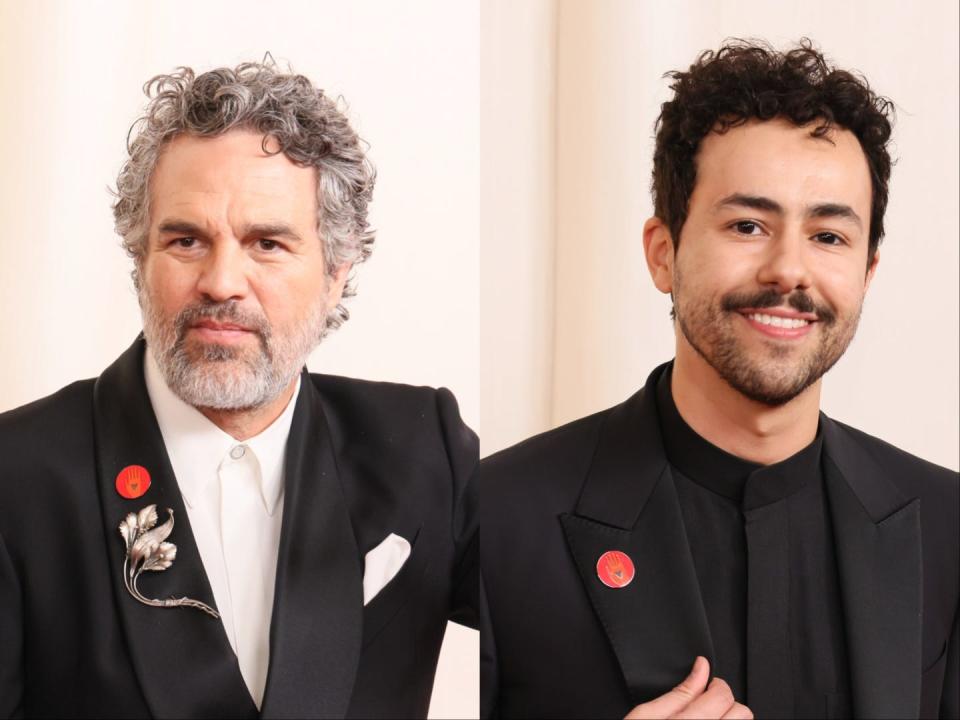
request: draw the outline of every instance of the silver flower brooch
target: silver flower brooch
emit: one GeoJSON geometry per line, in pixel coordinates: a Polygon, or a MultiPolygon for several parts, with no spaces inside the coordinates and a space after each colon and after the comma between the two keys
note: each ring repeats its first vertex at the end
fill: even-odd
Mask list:
{"type": "Polygon", "coordinates": [[[176,557],[177,549],[174,544],[166,541],[173,529],[174,523],[173,510],[168,508],[169,519],[160,526],[156,526],[158,519],[156,505],[152,504],[135,513],[129,513],[121,523],[118,528],[126,547],[126,555],[124,563],[124,581],[126,589],[137,600],[146,605],[157,607],[193,607],[201,610],[215,618],[220,617],[218,612],[202,602],[185,597],[161,600],[146,598],[139,590],[137,584],[141,573],[145,571],[161,572],[171,567],[176,557]]]}

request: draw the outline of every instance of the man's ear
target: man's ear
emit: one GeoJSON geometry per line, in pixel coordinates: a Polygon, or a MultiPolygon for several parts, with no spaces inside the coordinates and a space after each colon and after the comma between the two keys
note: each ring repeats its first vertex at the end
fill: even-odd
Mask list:
{"type": "Polygon", "coordinates": [[[674,253],[674,247],[669,230],[660,218],[652,217],[644,224],[643,237],[644,251],[647,265],[655,286],[663,293],[672,293],[674,253]]]}
{"type": "Polygon", "coordinates": [[[867,270],[864,291],[864,295],[867,292],[878,267],[880,256],[879,249],[874,254],[870,264],[867,270]]]}
{"type": "Polygon", "coordinates": [[[344,263],[336,268],[334,272],[330,275],[330,283],[327,300],[327,313],[335,309],[342,299],[344,289],[353,265],[350,263],[344,263]]]}

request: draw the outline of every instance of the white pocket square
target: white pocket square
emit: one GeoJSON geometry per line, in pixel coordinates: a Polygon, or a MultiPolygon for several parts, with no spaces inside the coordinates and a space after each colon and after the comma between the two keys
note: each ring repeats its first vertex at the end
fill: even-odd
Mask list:
{"type": "Polygon", "coordinates": [[[364,607],[394,578],[409,557],[411,550],[410,543],[405,539],[391,532],[378,546],[368,552],[365,557],[363,583],[363,601],[364,607]]]}

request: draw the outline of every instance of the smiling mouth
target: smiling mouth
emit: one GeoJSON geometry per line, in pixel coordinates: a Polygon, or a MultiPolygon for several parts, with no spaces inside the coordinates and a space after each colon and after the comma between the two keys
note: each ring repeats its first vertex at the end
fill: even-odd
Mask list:
{"type": "Polygon", "coordinates": [[[786,311],[780,308],[758,309],[751,308],[738,311],[740,315],[755,329],[769,336],[788,339],[801,337],[807,334],[812,327],[818,320],[814,313],[801,313],[786,311]]]}
{"type": "Polygon", "coordinates": [[[811,321],[803,318],[793,317],[784,317],[759,313],[753,313],[745,315],[751,320],[767,326],[794,329],[809,325],[811,321]]]}

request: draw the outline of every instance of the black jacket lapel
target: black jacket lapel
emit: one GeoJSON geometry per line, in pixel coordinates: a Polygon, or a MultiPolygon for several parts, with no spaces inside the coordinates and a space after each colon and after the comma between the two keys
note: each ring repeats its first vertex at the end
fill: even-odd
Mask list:
{"type": "Polygon", "coordinates": [[[145,572],[138,585],[145,596],[159,599],[187,596],[215,607],[213,596],[146,389],[143,373],[144,342],[140,338],[100,376],[94,387],[94,417],[100,498],[115,598],[130,651],[132,663],[151,713],[157,717],[256,717],[256,709],[244,683],[221,621],[195,608],[160,608],[143,605],[128,593],[123,583],[124,543],[117,529],[126,514],[156,503],[161,524],[166,520],[168,507],[174,511],[174,528],[168,540],[178,547],[173,566],[162,572],[145,572]],[[132,501],[119,495],[115,487],[116,475],[127,465],[143,465],[151,475],[151,485],[145,495],[132,501]]]}
{"type": "Polygon", "coordinates": [[[611,411],[600,433],[597,449],[574,515],[564,515],[560,518],[580,576],[616,655],[633,700],[640,703],[661,694],[683,680],[698,654],[713,660],[712,644],[679,504],[661,440],[654,388],[663,366],[652,373],[645,389],[611,411]],[[636,575],[628,586],[613,590],[598,579],[597,563],[604,551],[621,550],[632,559],[636,575]]]}
{"type": "Polygon", "coordinates": [[[308,373],[304,372],[287,446],[285,464],[285,494],[270,642],[270,664],[262,708],[262,717],[303,717],[326,718],[343,717],[347,712],[359,660],[362,631],[362,567],[335,459],[333,441],[320,397],[308,373]]]}
{"type": "Polygon", "coordinates": [[[821,414],[824,431],[825,475],[834,532],[846,626],[854,715],[865,718],[916,718],[919,712],[921,663],[922,577],[919,499],[906,499],[857,440],[836,423],[821,414]]]}

